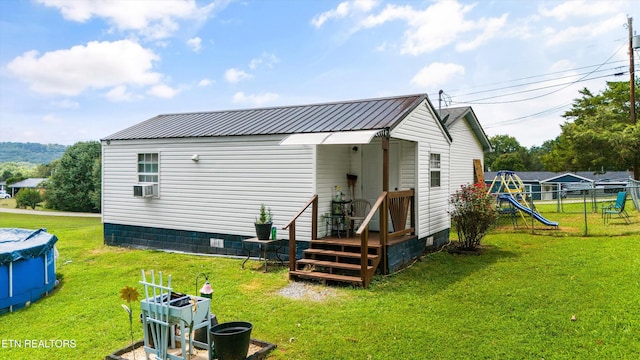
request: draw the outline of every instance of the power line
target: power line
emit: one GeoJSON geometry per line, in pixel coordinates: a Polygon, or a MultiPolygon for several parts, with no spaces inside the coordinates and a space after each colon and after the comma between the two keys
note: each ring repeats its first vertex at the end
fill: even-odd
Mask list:
{"type": "MultiPolygon", "coordinates": [[[[493,98],[502,97],[515,94],[516,93],[479,99],[475,100],[464,102],[451,101],[454,103],[463,104],[495,104],[512,103],[526,101],[536,99],[550,95],[558,92],[565,89],[571,85],[583,81],[590,75],[594,73],[598,70],[603,66],[608,63],[610,59],[618,53],[624,46],[623,44],[622,46],[612,53],[604,62],[599,65],[593,70],[583,76],[579,79],[572,82],[566,83],[561,85],[566,85],[558,89],[554,90],[550,92],[525,99],[524,99],[496,102],[482,103],[478,101],[481,101],[491,99],[493,98]]],[[[591,78],[586,80],[591,80],[599,78],[611,76],[612,75],[607,75],[599,77],[591,78]]],[[[523,92],[530,92],[528,90],[523,92]]],[[[521,94],[522,92],[516,92],[521,94]]]]}
{"type": "MultiPolygon", "coordinates": [[[[542,80],[526,83],[513,85],[485,90],[456,95],[454,95],[459,97],[464,96],[473,95],[502,90],[520,87],[542,83],[548,82],[555,81],[562,79],[570,78],[583,75],[589,73],[581,73],[577,74],[574,74],[558,77],[551,79],[542,80]]],[[[610,68],[597,70],[596,72],[601,72],[613,70],[618,69],[624,69],[626,66],[618,66],[616,67],[610,68]]]]}
{"type": "MultiPolygon", "coordinates": [[[[542,74],[537,75],[533,75],[520,78],[506,80],[485,84],[474,86],[469,89],[476,89],[496,85],[515,82],[523,80],[527,80],[542,77],[546,77],[559,74],[596,67],[601,67],[603,64],[596,64],[570,69],[542,74]]],[[[605,62],[604,64],[611,64],[622,63],[626,63],[626,60],[617,60],[610,62],[605,62]]],[[[455,89],[453,90],[449,90],[449,93],[455,93],[464,89],[455,89]]],[[[433,93],[429,96],[435,97],[438,93],[433,93]]],[[[525,83],[521,85],[523,86],[528,85],[532,83],[525,83]]],[[[548,81],[552,81],[558,78],[546,80],[548,81]]],[[[624,64],[619,67],[625,66],[624,64]]],[[[492,90],[486,90],[487,92],[492,90]]]]}
{"type": "Polygon", "coordinates": [[[577,80],[568,82],[531,89],[524,90],[501,95],[497,95],[468,101],[457,101],[451,100],[452,103],[457,104],[474,104],[481,105],[514,103],[532,100],[551,95],[564,89],[571,85],[578,83],[606,77],[623,75],[629,72],[627,70],[619,73],[603,75],[601,76],[588,78],[584,77],[577,80]],[[558,87],[559,86],[564,86],[561,88],[544,94],[522,99],[488,102],[482,102],[482,101],[531,92],[558,87]]]}
{"type": "Polygon", "coordinates": [[[518,123],[525,122],[524,120],[528,120],[531,118],[536,118],[542,116],[540,115],[545,115],[556,112],[562,109],[571,105],[571,102],[566,104],[560,105],[532,114],[523,116],[516,118],[493,123],[483,126],[485,129],[498,127],[501,126],[514,124],[518,123]]]}

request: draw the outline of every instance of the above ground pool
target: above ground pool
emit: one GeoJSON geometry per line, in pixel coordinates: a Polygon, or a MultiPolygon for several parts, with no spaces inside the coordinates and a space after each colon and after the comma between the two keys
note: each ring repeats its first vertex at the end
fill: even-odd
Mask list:
{"type": "Polygon", "coordinates": [[[0,228],[0,314],[13,311],[26,306],[52,291],[56,283],[55,266],[55,244],[57,240],[57,236],[47,233],[45,229],[35,230],[8,228],[0,228]]]}

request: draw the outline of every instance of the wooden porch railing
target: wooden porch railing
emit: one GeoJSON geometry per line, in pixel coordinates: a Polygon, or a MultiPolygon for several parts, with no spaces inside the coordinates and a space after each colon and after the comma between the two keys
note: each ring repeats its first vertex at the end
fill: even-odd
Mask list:
{"type": "Polygon", "coordinates": [[[297,252],[296,245],[296,221],[306,210],[310,206],[312,206],[312,213],[311,220],[312,218],[311,240],[317,240],[317,228],[318,206],[318,196],[317,194],[312,197],[302,209],[297,213],[287,225],[283,227],[283,231],[289,229],[289,265],[290,271],[296,271],[296,256],[297,252]]]}
{"type": "Polygon", "coordinates": [[[415,205],[414,189],[401,191],[391,192],[388,195],[389,211],[394,231],[394,232],[388,234],[389,239],[407,234],[411,234],[415,232],[415,205]],[[409,228],[407,228],[407,218],[410,213],[411,215],[409,228]]]}
{"type": "MultiPolygon", "coordinates": [[[[382,192],[381,194],[373,205],[370,212],[363,221],[356,233],[356,235],[360,236],[361,242],[361,265],[360,274],[363,283],[363,287],[367,288],[373,274],[369,275],[367,271],[368,261],[369,226],[370,223],[378,209],[386,209],[387,203],[387,192],[382,192]]],[[[384,266],[386,270],[386,237],[387,229],[386,211],[380,211],[380,237],[384,266]]]]}
{"type": "Polygon", "coordinates": [[[387,260],[387,248],[388,240],[402,235],[415,233],[415,192],[413,189],[404,191],[388,192],[382,192],[371,209],[371,210],[355,234],[361,237],[361,275],[365,288],[371,279],[367,277],[366,272],[369,236],[369,225],[376,212],[381,209],[379,222],[380,224],[380,244],[382,249],[383,265],[383,272],[387,272],[388,267],[387,260]],[[388,216],[390,215],[394,231],[389,234],[388,227],[388,216]],[[409,227],[407,227],[407,219],[410,214],[409,227]]]}

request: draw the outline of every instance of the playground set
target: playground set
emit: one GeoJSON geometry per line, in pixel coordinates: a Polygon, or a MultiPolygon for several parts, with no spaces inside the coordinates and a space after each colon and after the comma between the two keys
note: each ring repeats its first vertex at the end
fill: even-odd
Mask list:
{"type": "Polygon", "coordinates": [[[518,213],[526,225],[527,223],[527,217],[532,217],[539,222],[547,226],[558,227],[558,222],[551,221],[545,218],[534,209],[533,202],[529,206],[529,201],[530,197],[525,190],[523,182],[514,171],[503,170],[498,171],[487,192],[495,196],[499,212],[510,215],[515,222],[516,213],[518,213]]]}

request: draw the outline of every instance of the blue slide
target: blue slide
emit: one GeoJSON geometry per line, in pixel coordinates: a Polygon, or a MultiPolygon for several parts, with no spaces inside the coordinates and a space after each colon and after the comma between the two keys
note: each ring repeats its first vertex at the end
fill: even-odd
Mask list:
{"type": "Polygon", "coordinates": [[[527,207],[519,203],[512,195],[508,194],[499,194],[498,197],[499,200],[504,200],[508,201],[518,209],[530,215],[533,215],[533,217],[544,225],[557,227],[559,222],[554,222],[550,221],[543,217],[538,213],[527,207]]]}

